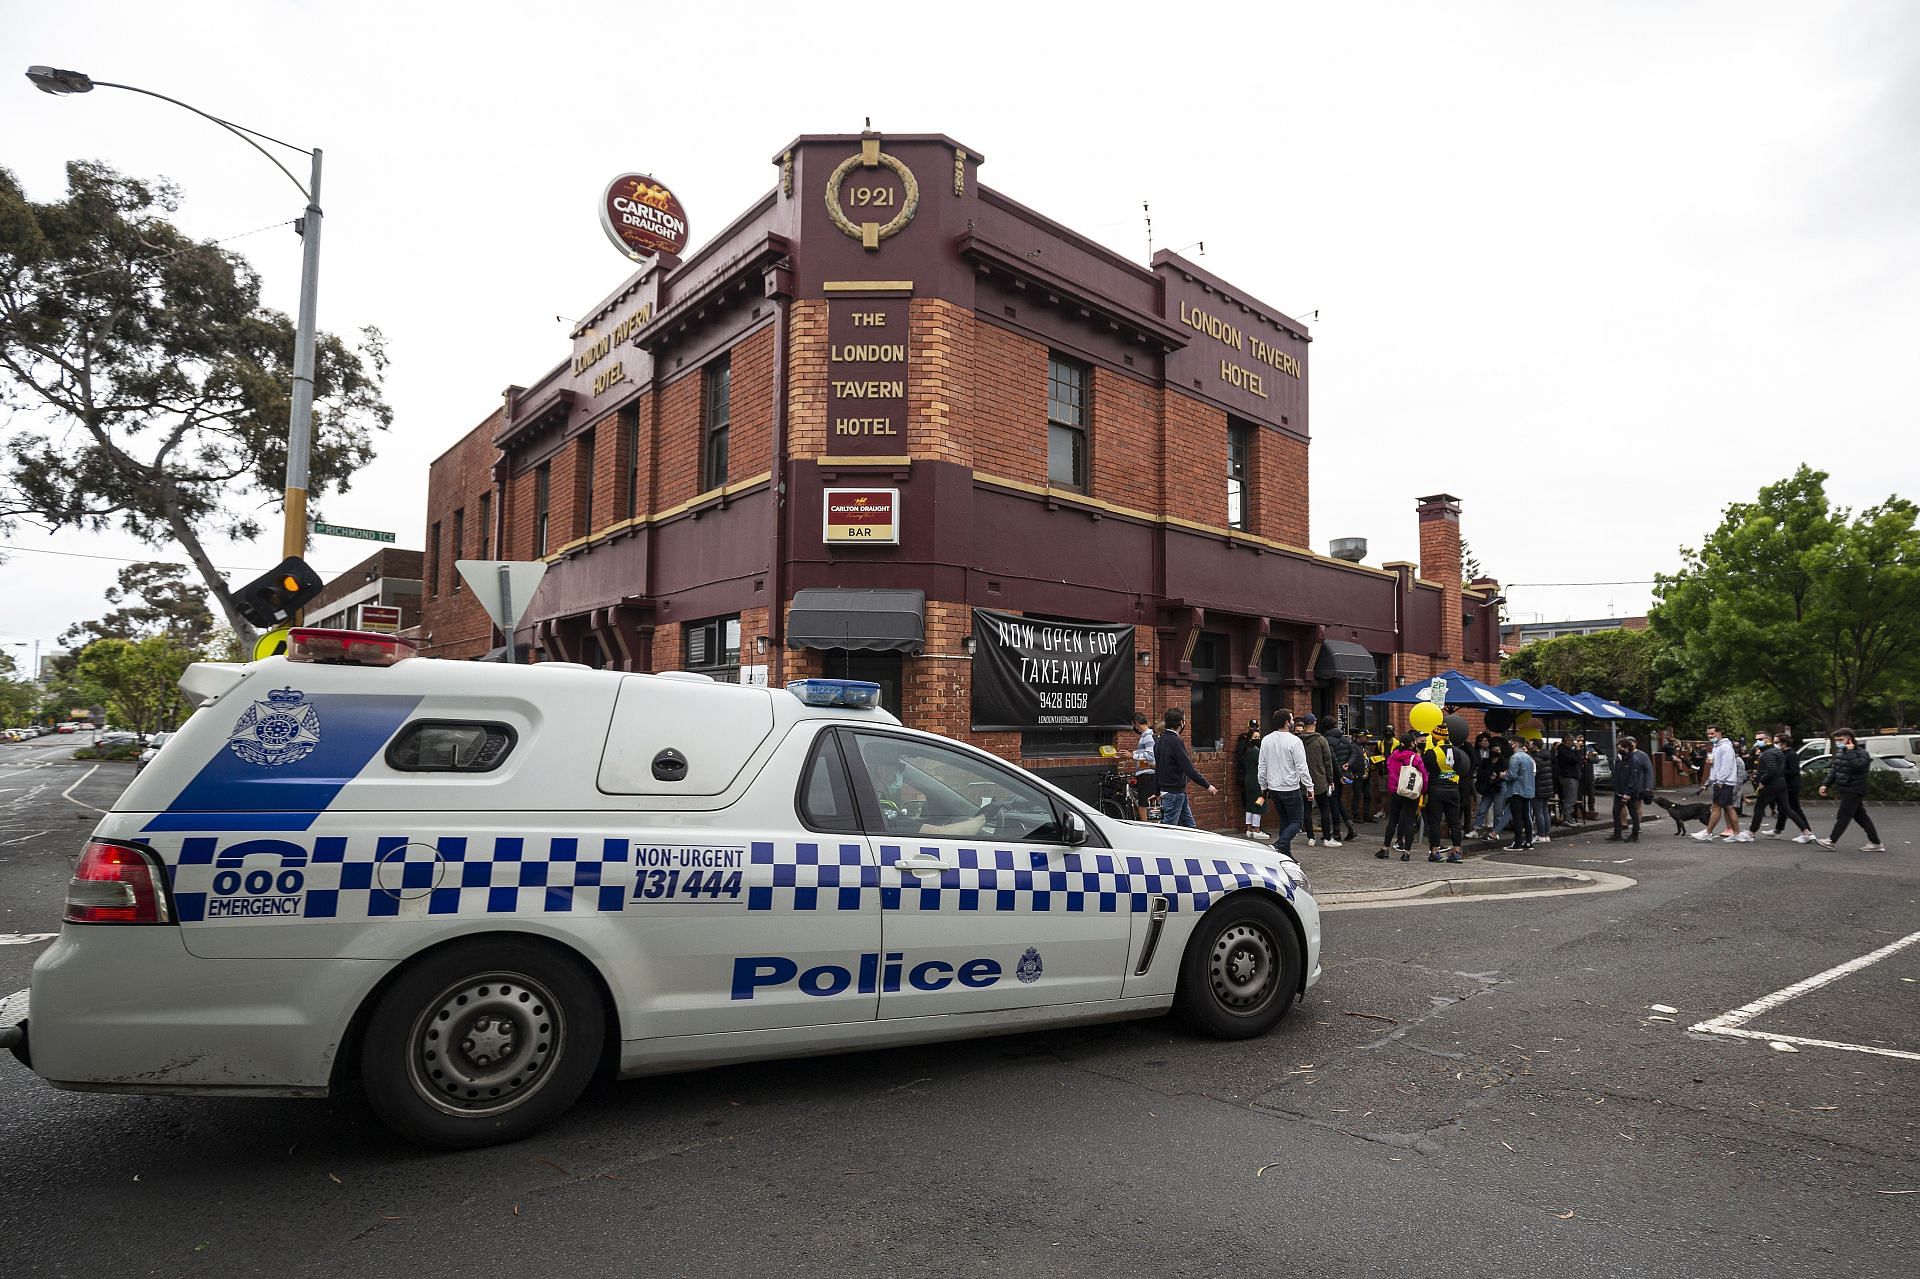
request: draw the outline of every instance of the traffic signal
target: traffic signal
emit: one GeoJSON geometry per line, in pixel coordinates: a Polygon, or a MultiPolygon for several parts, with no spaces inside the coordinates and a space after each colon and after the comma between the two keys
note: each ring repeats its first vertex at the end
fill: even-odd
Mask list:
{"type": "Polygon", "coordinates": [[[263,628],[275,627],[291,619],[304,604],[322,591],[325,583],[299,556],[286,558],[271,571],[234,591],[235,605],[241,616],[254,625],[263,628]]]}

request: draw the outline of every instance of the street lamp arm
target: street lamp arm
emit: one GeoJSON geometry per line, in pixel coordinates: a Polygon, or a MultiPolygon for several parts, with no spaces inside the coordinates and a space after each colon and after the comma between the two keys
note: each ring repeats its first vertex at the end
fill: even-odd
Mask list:
{"type": "Polygon", "coordinates": [[[91,83],[96,87],[113,87],[157,98],[181,107],[226,129],[255,149],[277,167],[312,204],[315,196],[281,162],[254,139],[258,137],[303,154],[311,155],[312,151],[212,115],[178,99],[150,90],[126,84],[95,80],[91,83]]]}

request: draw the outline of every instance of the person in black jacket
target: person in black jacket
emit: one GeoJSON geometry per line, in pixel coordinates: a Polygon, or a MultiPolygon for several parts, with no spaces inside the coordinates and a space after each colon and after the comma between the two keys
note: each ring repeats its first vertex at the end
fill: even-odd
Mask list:
{"type": "Polygon", "coordinates": [[[1800,802],[1801,776],[1801,760],[1788,725],[1779,725],[1773,740],[1782,753],[1786,768],[1786,803],[1778,809],[1771,837],[1780,837],[1790,816],[1803,832],[1794,842],[1801,843],[1812,842],[1814,838],[1800,802]]]}
{"type": "Polygon", "coordinates": [[[1815,841],[1823,848],[1832,848],[1852,820],[1857,819],[1871,842],[1863,846],[1863,851],[1882,852],[1886,850],[1864,805],[1871,759],[1859,745],[1851,728],[1836,728],[1830,736],[1834,749],[1827,779],[1819,789],[1823,798],[1831,788],[1839,797],[1839,806],[1832,836],[1815,841]]]}
{"type": "MultiPolygon", "coordinates": [[[[1763,732],[1756,740],[1761,749],[1756,759],[1753,777],[1756,789],[1754,812],[1749,830],[1740,837],[1742,842],[1751,842],[1753,835],[1759,831],[1769,807],[1774,809],[1778,820],[1784,821],[1793,807],[1790,803],[1787,783],[1788,755],[1763,732]]],[[[1793,810],[1792,815],[1802,832],[1795,842],[1811,842],[1813,837],[1803,815],[1793,810]]],[[[1769,833],[1770,837],[1777,834],[1777,830],[1769,833]]]]}
{"type": "Polygon", "coordinates": [[[1577,825],[1582,760],[1580,752],[1571,736],[1563,736],[1555,746],[1553,752],[1553,770],[1554,782],[1561,807],[1561,824],[1565,826],[1577,825]]]}
{"type": "Polygon", "coordinates": [[[1623,842],[1624,818],[1631,816],[1631,834],[1624,837],[1624,842],[1637,842],[1640,832],[1643,799],[1653,790],[1653,770],[1650,756],[1638,749],[1636,739],[1624,736],[1618,742],[1619,752],[1613,766],[1613,831],[1607,838],[1609,842],[1623,842]]]}
{"type": "Polygon", "coordinates": [[[1332,788],[1333,800],[1332,809],[1337,828],[1344,827],[1343,839],[1348,843],[1356,839],[1349,801],[1354,783],[1364,762],[1364,751],[1336,723],[1330,724],[1323,732],[1334,752],[1335,772],[1332,788]]]}
{"type": "Polygon", "coordinates": [[[1186,714],[1178,707],[1168,709],[1163,716],[1164,731],[1156,737],[1156,773],[1161,792],[1162,824],[1196,827],[1197,823],[1192,813],[1187,792],[1188,781],[1192,781],[1204,786],[1209,794],[1217,794],[1217,788],[1195,769],[1185,744],[1178,735],[1186,714]]]}

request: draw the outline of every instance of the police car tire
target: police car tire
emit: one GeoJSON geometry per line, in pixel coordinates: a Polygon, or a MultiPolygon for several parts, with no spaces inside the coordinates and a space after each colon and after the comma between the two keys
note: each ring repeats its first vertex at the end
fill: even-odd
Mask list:
{"type": "Polygon", "coordinates": [[[572,1105],[592,1077],[601,1056],[606,1021],[597,986],[579,962],[554,948],[524,939],[474,940],[431,954],[406,971],[383,995],[367,1026],[361,1053],[361,1086],[373,1110],[392,1130],[417,1143],[445,1148],[469,1148],[518,1140],[544,1127],[572,1105]]]}
{"type": "Polygon", "coordinates": [[[1179,1017],[1204,1034],[1223,1039],[1249,1038],[1266,1033],[1290,1011],[1299,987],[1300,954],[1298,930],[1286,912],[1271,899],[1249,891],[1231,895],[1203,916],[1184,953],[1174,1006],[1179,1017]]]}

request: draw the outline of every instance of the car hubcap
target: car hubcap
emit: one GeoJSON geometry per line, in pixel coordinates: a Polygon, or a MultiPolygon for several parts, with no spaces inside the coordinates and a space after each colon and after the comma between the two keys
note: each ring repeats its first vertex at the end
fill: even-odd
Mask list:
{"type": "Polygon", "coordinates": [[[410,1040],[409,1069],[413,1086],[420,1096],[447,1113],[469,1116],[496,1113],[520,1104],[545,1084],[560,1055],[564,1025],[561,1010],[544,986],[520,974],[493,973],[461,980],[432,1001],[415,1024],[410,1040]]]}
{"type": "Polygon", "coordinates": [[[1220,1006],[1237,1014],[1249,1014],[1257,1011],[1272,999],[1278,970],[1275,939],[1267,930],[1255,923],[1244,922],[1228,925],[1216,938],[1210,958],[1209,973],[1211,987],[1220,1006]]]}

